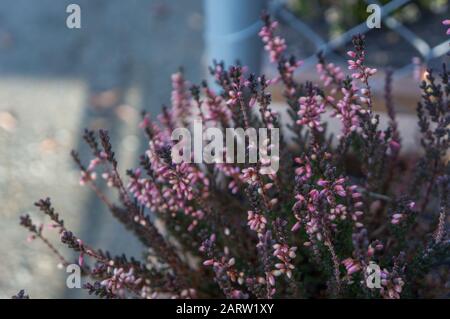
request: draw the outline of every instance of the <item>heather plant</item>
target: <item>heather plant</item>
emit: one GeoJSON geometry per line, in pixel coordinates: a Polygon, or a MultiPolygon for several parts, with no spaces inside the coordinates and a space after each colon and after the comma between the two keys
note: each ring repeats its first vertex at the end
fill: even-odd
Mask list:
{"type": "MultiPolygon", "coordinates": [[[[81,173],[80,184],[90,188],[118,220],[146,246],[145,258],[140,260],[124,255],[116,256],[90,246],[68,229],[48,198],[39,200],[35,206],[51,220],[52,227],[59,233],[62,244],[75,251],[79,257],[77,262],[89,282],[83,285],[90,293],[105,298],[395,298],[443,297],[448,293],[450,245],[447,228],[449,197],[449,174],[448,155],[450,131],[449,73],[444,65],[438,77],[430,68],[420,86],[422,98],[417,107],[421,151],[412,156],[404,156],[392,94],[392,72],[386,74],[385,101],[389,122],[386,129],[380,128],[380,117],[374,110],[374,93],[371,87],[371,79],[377,70],[366,65],[365,38],[358,34],[353,39],[353,50],[347,52],[349,74],[319,54],[317,68],[321,83],[299,83],[293,75],[302,63],[296,57],[287,55],[285,41],[276,34],[277,22],[263,15],[264,26],[259,34],[279,74],[275,79],[249,73],[240,65],[228,66],[216,61],[209,70],[220,89],[216,90],[205,81],[200,86],[188,84],[181,71],[172,76],[171,107],[164,107],[158,118],[154,119],[144,112],[140,126],[148,139],[148,147],[140,159],[139,168],[127,170],[127,178],[121,176],[112,143],[106,131],[85,131],[84,139],[93,153],[87,165],[74,150],[72,156],[81,173]],[[194,120],[201,120],[205,127],[228,128],[280,128],[280,170],[262,175],[267,160],[261,157],[256,163],[220,161],[216,163],[173,162],[171,132],[180,127],[191,129],[194,120]],[[277,83],[282,83],[289,120],[283,124],[279,111],[272,108],[270,88],[277,83]],[[331,136],[322,117],[326,112],[339,119],[342,127],[338,136],[331,136]],[[99,183],[105,183],[119,194],[116,201],[108,197],[99,183]]],[[[31,232],[32,237],[42,240],[57,256],[63,265],[71,264],[45,236],[42,226],[35,225],[28,215],[21,217],[21,224],[31,232]]],[[[236,156],[225,149],[223,156],[236,156]]],[[[25,297],[23,290],[17,297],[25,297]]]]}

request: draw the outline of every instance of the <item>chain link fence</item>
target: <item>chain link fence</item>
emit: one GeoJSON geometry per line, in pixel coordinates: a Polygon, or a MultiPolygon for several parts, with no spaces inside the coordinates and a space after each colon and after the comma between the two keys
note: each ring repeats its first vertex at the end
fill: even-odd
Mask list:
{"type": "MultiPolygon", "coordinates": [[[[272,15],[291,30],[305,38],[313,46],[315,53],[303,58],[305,68],[315,64],[317,61],[316,53],[321,52],[326,56],[333,58],[338,58],[336,51],[343,48],[351,42],[352,37],[356,34],[366,34],[371,30],[365,21],[355,26],[332,39],[328,40],[317,32],[314,28],[300,18],[288,8],[285,0],[273,0],[269,2],[269,10],[272,15]]],[[[393,13],[397,10],[415,1],[409,0],[393,0],[384,5],[375,0],[361,0],[368,4],[376,4],[380,6],[381,12],[382,29],[386,29],[396,33],[400,37],[415,50],[413,56],[418,56],[424,65],[430,61],[446,54],[450,48],[448,39],[442,42],[433,46],[413,30],[394,17],[393,13]]],[[[400,79],[410,75],[414,68],[414,63],[410,62],[394,70],[394,79],[400,79]]],[[[445,28],[442,28],[442,38],[445,38],[445,28]]],[[[435,23],[441,23],[441,20],[435,23]]]]}

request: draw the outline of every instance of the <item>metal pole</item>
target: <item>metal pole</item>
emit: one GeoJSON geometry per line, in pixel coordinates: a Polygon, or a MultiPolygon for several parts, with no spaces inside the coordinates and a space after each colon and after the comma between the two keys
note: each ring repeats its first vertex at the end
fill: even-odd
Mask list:
{"type": "Polygon", "coordinates": [[[235,64],[237,60],[243,65],[248,67],[250,72],[259,74],[261,66],[262,46],[261,41],[257,35],[262,25],[260,20],[260,16],[266,5],[266,0],[204,0],[205,24],[205,45],[208,65],[211,65],[213,59],[220,61],[224,61],[226,65],[235,64]]]}

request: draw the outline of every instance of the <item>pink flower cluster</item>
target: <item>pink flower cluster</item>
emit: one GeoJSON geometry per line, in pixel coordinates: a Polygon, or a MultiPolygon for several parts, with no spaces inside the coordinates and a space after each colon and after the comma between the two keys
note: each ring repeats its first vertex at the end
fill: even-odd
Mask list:
{"type": "Polygon", "coordinates": [[[206,108],[205,121],[212,121],[211,126],[218,126],[220,125],[224,128],[229,127],[231,122],[232,114],[230,108],[224,106],[224,102],[222,97],[220,95],[216,95],[210,88],[206,87],[204,91],[206,99],[205,104],[206,108]]]}
{"type": "Polygon", "coordinates": [[[224,163],[220,163],[216,164],[217,169],[225,175],[225,176],[230,178],[228,185],[229,190],[234,194],[235,194],[239,191],[240,187],[244,182],[242,179],[241,170],[239,167],[232,164],[224,163]]]}
{"type": "Polygon", "coordinates": [[[95,170],[96,170],[97,166],[103,162],[104,159],[97,157],[90,161],[89,165],[86,169],[86,170],[81,171],[81,177],[79,182],[81,186],[83,186],[92,181],[96,180],[97,174],[95,170]]]}
{"type": "Polygon", "coordinates": [[[359,52],[349,51],[348,50],[347,55],[352,59],[348,60],[348,68],[349,70],[353,70],[352,77],[355,79],[361,79],[365,82],[370,76],[374,75],[377,71],[377,69],[364,66],[365,55],[364,51],[359,52]]]}
{"type": "Polygon", "coordinates": [[[272,62],[277,62],[280,58],[286,49],[285,40],[279,36],[274,36],[274,32],[278,25],[278,21],[273,21],[267,20],[265,25],[264,25],[259,33],[259,35],[265,45],[265,50],[269,52],[270,60],[272,62]]]}
{"type": "Polygon", "coordinates": [[[192,223],[188,226],[189,231],[193,230],[198,223],[205,215],[205,209],[196,207],[192,203],[194,200],[203,199],[208,197],[209,180],[200,168],[190,163],[172,163],[171,155],[170,140],[167,131],[162,130],[152,122],[147,115],[141,127],[151,131],[152,139],[149,143],[149,148],[146,153],[153,176],[143,177],[141,169],[136,170],[132,173],[128,188],[135,198],[140,204],[150,208],[155,211],[163,213],[169,211],[174,216],[180,212],[193,217],[192,223]]]}
{"type": "Polygon", "coordinates": [[[404,217],[404,215],[400,213],[396,213],[392,215],[391,223],[394,224],[399,224],[404,217]]]}
{"type": "Polygon", "coordinates": [[[363,111],[360,106],[361,105],[356,104],[357,97],[356,94],[357,90],[355,87],[347,88],[343,87],[341,90],[343,95],[342,99],[339,100],[336,105],[338,107],[332,115],[340,119],[342,123],[342,137],[347,137],[351,133],[355,131],[359,128],[360,120],[360,115],[363,111]]]}
{"type": "Polygon", "coordinates": [[[320,117],[321,114],[325,113],[325,104],[322,96],[312,94],[308,96],[303,96],[299,98],[299,107],[297,124],[301,125],[305,125],[314,130],[321,132],[323,131],[323,128],[320,117]]]}
{"type": "Polygon", "coordinates": [[[312,168],[310,159],[306,156],[302,157],[298,157],[294,159],[294,162],[298,164],[298,167],[295,169],[295,173],[298,178],[301,182],[305,182],[309,180],[312,176],[312,168]]]}
{"type": "MultiPolygon", "coordinates": [[[[157,172],[163,179],[170,184],[171,188],[171,193],[175,195],[180,200],[186,199],[189,201],[193,199],[197,196],[197,192],[195,190],[195,185],[200,184],[204,185],[206,190],[209,184],[209,180],[205,177],[204,173],[193,166],[186,163],[183,163],[172,166],[166,165],[160,168],[157,172]]],[[[203,193],[202,195],[207,196],[207,193],[203,193]]]]}
{"type": "Polygon", "coordinates": [[[346,269],[348,275],[350,276],[355,273],[361,270],[361,266],[359,262],[351,258],[348,258],[344,260],[343,259],[342,263],[346,269]]]}
{"type": "MultiPolygon", "coordinates": [[[[342,67],[337,66],[333,63],[329,63],[325,64],[323,63],[319,63],[316,65],[316,69],[319,75],[320,80],[322,81],[325,87],[329,87],[331,84],[335,84],[339,86],[341,85],[341,83],[345,78],[345,76],[341,68],[342,67]]],[[[334,94],[336,89],[334,87],[330,93],[334,94]]]]}
{"type": "Polygon", "coordinates": [[[267,220],[262,214],[256,213],[252,211],[248,211],[248,225],[250,229],[258,233],[262,233],[266,228],[267,220]]]}
{"type": "MultiPolygon", "coordinates": [[[[447,20],[442,21],[443,25],[450,26],[450,19],[445,19],[447,20]]],[[[447,35],[450,35],[450,27],[449,27],[446,32],[447,35]]]]}
{"type": "MultiPolygon", "coordinates": [[[[300,229],[303,224],[311,241],[303,243],[306,247],[318,241],[322,241],[324,237],[324,227],[328,227],[330,232],[336,228],[336,223],[340,220],[346,220],[349,216],[356,227],[359,228],[364,227],[359,218],[364,214],[361,209],[363,205],[362,196],[357,190],[357,185],[346,186],[346,178],[340,177],[335,179],[313,178],[312,161],[310,156],[294,159],[300,166],[296,168],[296,178],[299,190],[295,196],[296,201],[292,209],[294,215],[297,221],[291,229],[294,232],[300,229]]],[[[318,155],[313,155],[312,158],[318,158],[318,155]]]]}
{"type": "Polygon", "coordinates": [[[388,299],[399,299],[401,293],[403,289],[404,283],[403,279],[399,276],[398,275],[394,275],[387,270],[388,269],[383,269],[381,272],[381,287],[380,292],[383,298],[388,299]]]}
{"type": "MultiPolygon", "coordinates": [[[[141,204],[155,212],[163,212],[169,208],[167,204],[162,195],[161,191],[154,182],[150,179],[141,177],[142,173],[142,169],[137,168],[130,177],[130,180],[128,186],[129,191],[133,194],[137,201],[141,204]]],[[[173,209],[175,207],[170,207],[173,209]]]]}
{"type": "Polygon", "coordinates": [[[132,287],[138,287],[142,282],[142,278],[137,278],[134,274],[134,269],[130,268],[127,272],[122,268],[114,268],[110,277],[101,281],[101,285],[106,288],[115,295],[119,296],[124,297],[126,290],[132,287]]]}
{"type": "Polygon", "coordinates": [[[296,268],[292,263],[293,259],[296,257],[296,253],[297,247],[290,247],[286,244],[280,244],[276,243],[278,244],[273,245],[274,250],[273,255],[281,261],[281,263],[276,263],[275,266],[276,270],[272,271],[273,276],[278,276],[284,273],[290,280],[292,277],[292,270],[296,268]]]}

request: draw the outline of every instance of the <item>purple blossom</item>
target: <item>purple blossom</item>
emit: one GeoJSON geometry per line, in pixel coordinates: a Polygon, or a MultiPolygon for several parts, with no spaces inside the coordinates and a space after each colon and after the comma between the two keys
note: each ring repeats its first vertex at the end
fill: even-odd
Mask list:
{"type": "MultiPolygon", "coordinates": [[[[450,24],[450,19],[445,19],[447,20],[443,20],[442,23],[444,25],[449,26],[450,24]]],[[[450,35],[450,28],[448,28],[446,32],[447,35],[450,35]]]]}
{"type": "Polygon", "coordinates": [[[269,16],[265,16],[264,19],[265,24],[262,28],[259,34],[265,46],[264,45],[265,50],[269,52],[270,60],[272,62],[277,62],[286,49],[285,40],[279,36],[275,36],[274,33],[278,26],[278,22],[270,20],[269,16]]]}
{"type": "Polygon", "coordinates": [[[273,255],[281,261],[281,262],[275,264],[276,270],[272,271],[273,276],[278,276],[284,273],[290,280],[292,277],[292,272],[296,267],[290,262],[296,257],[296,253],[297,247],[290,247],[286,244],[276,244],[272,246],[274,250],[273,255]]]}
{"type": "Polygon", "coordinates": [[[321,114],[325,113],[325,104],[322,97],[318,95],[310,95],[306,97],[299,97],[299,107],[297,124],[301,125],[305,125],[314,130],[321,132],[323,131],[323,128],[320,117],[321,114]]]}

